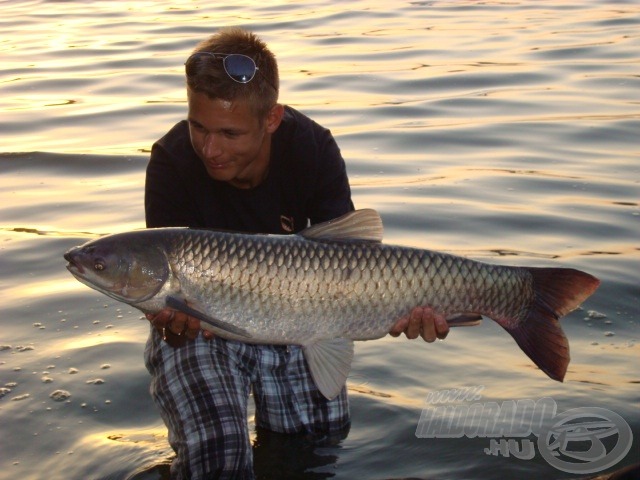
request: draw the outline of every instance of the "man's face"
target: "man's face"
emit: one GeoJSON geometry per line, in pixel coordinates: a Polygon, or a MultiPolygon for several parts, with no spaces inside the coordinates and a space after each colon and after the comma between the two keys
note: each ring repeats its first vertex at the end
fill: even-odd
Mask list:
{"type": "Polygon", "coordinates": [[[245,101],[227,101],[219,99],[211,99],[204,94],[188,90],[188,119],[191,142],[195,151],[202,161],[210,177],[216,180],[228,182],[237,188],[253,188],[264,180],[268,170],[271,134],[279,124],[274,126],[268,117],[261,122],[245,101]]]}

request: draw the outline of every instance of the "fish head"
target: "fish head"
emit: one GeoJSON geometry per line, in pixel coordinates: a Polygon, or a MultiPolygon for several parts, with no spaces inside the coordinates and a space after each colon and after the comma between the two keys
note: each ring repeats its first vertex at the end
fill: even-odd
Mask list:
{"type": "Polygon", "coordinates": [[[133,305],[150,299],[159,292],[169,276],[168,260],[162,249],[150,242],[146,241],[143,235],[117,234],[94,240],[69,250],[63,256],[68,261],[67,268],[80,282],[117,300],[133,305]]]}

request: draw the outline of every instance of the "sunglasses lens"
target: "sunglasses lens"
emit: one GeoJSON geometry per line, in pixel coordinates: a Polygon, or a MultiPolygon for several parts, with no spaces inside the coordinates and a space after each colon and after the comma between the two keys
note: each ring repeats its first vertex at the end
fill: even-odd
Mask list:
{"type": "Polygon", "coordinates": [[[224,54],[204,52],[196,52],[189,57],[185,63],[187,77],[197,74],[201,64],[205,60],[209,61],[222,59],[225,71],[230,78],[239,83],[248,83],[254,78],[257,70],[258,69],[253,59],[245,55],[239,54],[224,54]]]}
{"type": "Polygon", "coordinates": [[[249,57],[238,54],[232,54],[225,57],[223,61],[225,70],[232,79],[240,83],[248,83],[254,78],[257,68],[253,60],[249,57]]]}

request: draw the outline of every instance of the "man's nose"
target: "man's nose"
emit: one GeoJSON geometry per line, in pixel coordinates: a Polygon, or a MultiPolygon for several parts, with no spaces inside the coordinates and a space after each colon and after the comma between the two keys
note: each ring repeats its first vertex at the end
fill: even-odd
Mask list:
{"type": "Polygon", "coordinates": [[[209,133],[204,137],[204,142],[202,148],[202,153],[204,157],[209,158],[213,158],[219,156],[222,152],[221,145],[218,136],[213,133],[209,133]]]}

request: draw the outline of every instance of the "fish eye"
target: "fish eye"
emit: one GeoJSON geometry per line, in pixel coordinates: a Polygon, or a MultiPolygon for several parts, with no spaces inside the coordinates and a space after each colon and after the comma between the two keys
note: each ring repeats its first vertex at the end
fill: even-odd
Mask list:
{"type": "Polygon", "coordinates": [[[96,260],[94,264],[94,269],[97,271],[103,271],[106,267],[105,262],[102,260],[96,260]]]}

